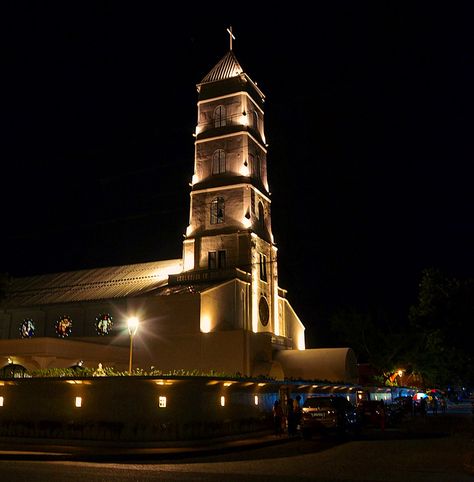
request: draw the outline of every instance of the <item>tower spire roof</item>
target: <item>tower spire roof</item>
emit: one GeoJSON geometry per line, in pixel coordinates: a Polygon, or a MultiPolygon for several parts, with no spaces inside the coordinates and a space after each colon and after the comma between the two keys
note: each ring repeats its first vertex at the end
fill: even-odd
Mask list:
{"type": "Polygon", "coordinates": [[[243,70],[232,50],[229,50],[225,56],[216,64],[206,76],[202,79],[201,84],[206,83],[223,80],[238,76],[243,73],[243,70]]]}

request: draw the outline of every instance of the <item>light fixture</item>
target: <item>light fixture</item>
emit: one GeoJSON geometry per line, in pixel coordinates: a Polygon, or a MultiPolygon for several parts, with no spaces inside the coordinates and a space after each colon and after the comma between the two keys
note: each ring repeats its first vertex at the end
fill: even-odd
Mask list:
{"type": "Polygon", "coordinates": [[[133,345],[133,338],[137,331],[139,323],[139,319],[136,316],[128,318],[127,323],[129,333],[130,337],[129,363],[129,374],[131,374],[132,368],[133,345]]]}

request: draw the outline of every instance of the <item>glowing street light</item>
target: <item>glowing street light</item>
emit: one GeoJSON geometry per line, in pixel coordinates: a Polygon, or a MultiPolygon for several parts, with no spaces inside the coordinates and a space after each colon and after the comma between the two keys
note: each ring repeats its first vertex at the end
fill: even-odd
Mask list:
{"type": "Polygon", "coordinates": [[[137,317],[131,317],[127,320],[127,324],[130,337],[129,366],[129,374],[131,374],[132,368],[133,345],[133,338],[137,331],[139,323],[139,321],[137,317]]]}

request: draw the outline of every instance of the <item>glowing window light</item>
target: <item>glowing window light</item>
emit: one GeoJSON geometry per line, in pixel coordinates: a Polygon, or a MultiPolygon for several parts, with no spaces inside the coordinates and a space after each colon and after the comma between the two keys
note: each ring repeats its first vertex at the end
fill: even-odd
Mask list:
{"type": "Polygon", "coordinates": [[[2,396],[0,396],[0,407],[3,407],[4,403],[4,397],[2,396]]]}
{"type": "Polygon", "coordinates": [[[259,400],[258,395],[255,395],[254,398],[254,404],[257,405],[259,404],[259,400]]]}
{"type": "Polygon", "coordinates": [[[82,397],[75,397],[75,406],[79,408],[80,407],[82,407],[82,397]]]}
{"type": "Polygon", "coordinates": [[[225,405],[225,396],[221,396],[220,399],[220,404],[223,408],[225,405]]]}
{"type": "Polygon", "coordinates": [[[166,408],[167,404],[167,397],[165,396],[159,396],[159,407],[162,408],[166,408]]]}

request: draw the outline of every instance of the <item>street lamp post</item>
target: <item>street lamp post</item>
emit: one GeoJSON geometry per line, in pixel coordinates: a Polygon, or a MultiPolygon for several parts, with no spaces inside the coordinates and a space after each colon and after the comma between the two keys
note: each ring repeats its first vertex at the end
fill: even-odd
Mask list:
{"type": "Polygon", "coordinates": [[[128,329],[130,337],[129,363],[129,374],[131,374],[132,368],[133,345],[133,338],[137,331],[139,323],[139,321],[137,317],[130,317],[127,321],[128,329]]]}

